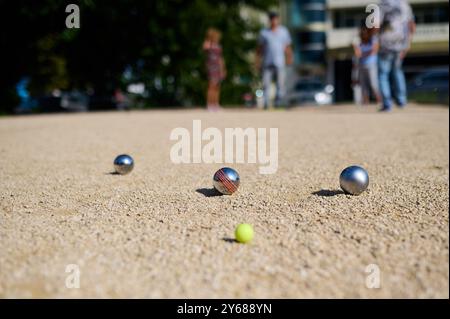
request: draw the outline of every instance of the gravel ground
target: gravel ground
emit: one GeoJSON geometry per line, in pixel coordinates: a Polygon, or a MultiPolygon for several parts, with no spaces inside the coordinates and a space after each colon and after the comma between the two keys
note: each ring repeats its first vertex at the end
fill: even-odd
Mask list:
{"type": "Polygon", "coordinates": [[[448,231],[449,185],[449,109],[440,107],[421,107],[412,105],[405,110],[396,110],[390,114],[378,114],[374,107],[358,108],[350,106],[315,108],[269,112],[236,110],[210,114],[202,110],[178,111],[141,111],[7,117],[0,118],[0,297],[45,298],[49,297],[244,298],[334,298],[449,297],[449,235],[448,231]],[[213,126],[222,130],[227,127],[279,127],[279,169],[274,175],[260,175],[257,164],[231,164],[241,175],[241,188],[233,196],[208,196],[213,174],[220,164],[173,164],[168,156],[174,142],[169,140],[170,131],[178,126],[192,130],[192,119],[201,119],[203,128],[213,126]],[[339,174],[344,167],[354,164],[364,166],[370,174],[369,190],[359,196],[348,196],[339,191],[339,174]],[[136,164],[132,173],[124,176],[111,174],[114,156],[126,152],[134,157],[136,164]],[[232,242],[235,225],[242,222],[252,223],[256,232],[253,242],[245,245],[232,242]],[[80,289],[66,288],[66,281],[75,273],[65,267],[76,264],[80,271],[80,289]],[[379,289],[368,289],[366,280],[375,278],[378,268],[381,278],[379,289]]]}

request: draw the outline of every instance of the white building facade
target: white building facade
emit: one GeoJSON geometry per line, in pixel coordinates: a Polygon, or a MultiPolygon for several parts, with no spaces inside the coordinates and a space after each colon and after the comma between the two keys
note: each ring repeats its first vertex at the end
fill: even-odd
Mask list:
{"type": "MultiPolygon", "coordinates": [[[[293,34],[297,73],[301,75],[311,73],[320,77],[326,82],[335,85],[335,101],[347,101],[352,99],[351,82],[351,60],[353,53],[351,44],[358,33],[358,27],[367,16],[366,7],[370,4],[377,4],[378,0],[291,0],[282,2],[282,18],[293,34]],[[310,62],[307,56],[314,57],[310,62]],[[318,12],[322,7],[323,13],[318,12]]],[[[404,69],[407,77],[411,77],[428,68],[448,65],[447,59],[449,48],[449,33],[448,0],[409,0],[414,14],[417,26],[410,51],[404,62],[404,69]]]]}

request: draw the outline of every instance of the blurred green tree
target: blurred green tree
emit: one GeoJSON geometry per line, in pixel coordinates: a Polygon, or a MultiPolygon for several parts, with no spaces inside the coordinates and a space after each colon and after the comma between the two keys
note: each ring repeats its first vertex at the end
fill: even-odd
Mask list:
{"type": "Polygon", "coordinates": [[[1,50],[0,69],[0,113],[10,113],[18,102],[15,90],[16,83],[23,77],[31,77],[34,83],[41,81],[53,81],[51,72],[42,78],[38,74],[44,75],[47,68],[59,70],[54,76],[61,78],[61,73],[64,73],[64,57],[59,57],[55,47],[58,42],[58,35],[63,31],[64,27],[56,18],[64,12],[59,1],[27,2],[25,6],[21,1],[0,1],[0,46],[1,50]],[[60,64],[56,68],[53,63],[60,64]],[[48,54],[52,56],[45,57],[48,54]]]}
{"type": "Polygon", "coordinates": [[[75,88],[83,89],[92,88],[97,94],[108,94],[127,83],[123,76],[125,69],[132,70],[133,80],[144,81],[150,93],[146,105],[156,106],[200,104],[204,102],[206,83],[203,54],[201,47],[207,27],[216,27],[223,32],[222,44],[228,71],[228,76],[223,85],[222,101],[229,104],[241,103],[242,94],[247,91],[253,78],[252,67],[247,60],[248,53],[255,49],[255,39],[247,36],[256,32],[262,26],[249,19],[245,19],[240,13],[243,6],[263,10],[275,4],[276,0],[249,0],[245,1],[229,0],[177,0],[155,1],[126,0],[104,1],[82,0],[73,2],[79,5],[81,14],[81,29],[69,29],[65,28],[65,4],[57,0],[44,0],[37,2],[0,2],[0,45],[3,57],[0,61],[0,111],[10,111],[15,100],[14,86],[22,76],[31,77],[30,88],[34,94],[45,94],[56,88],[62,89],[75,88]]]}

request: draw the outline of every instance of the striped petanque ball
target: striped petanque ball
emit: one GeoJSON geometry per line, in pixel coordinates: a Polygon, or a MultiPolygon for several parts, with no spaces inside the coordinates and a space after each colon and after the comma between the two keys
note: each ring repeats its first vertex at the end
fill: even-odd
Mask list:
{"type": "Polygon", "coordinates": [[[240,182],[240,178],[238,173],[234,169],[226,167],[223,167],[217,171],[214,175],[213,180],[213,185],[216,190],[225,195],[230,195],[234,193],[238,189],[240,182]]]}

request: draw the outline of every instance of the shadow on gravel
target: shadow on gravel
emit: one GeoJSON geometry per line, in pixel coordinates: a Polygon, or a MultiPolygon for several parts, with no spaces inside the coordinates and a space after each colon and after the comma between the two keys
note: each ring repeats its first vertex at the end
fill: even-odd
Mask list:
{"type": "Polygon", "coordinates": [[[210,197],[221,196],[223,195],[214,188],[201,188],[196,190],[196,192],[197,192],[204,195],[206,197],[210,197]]]}
{"type": "Polygon", "coordinates": [[[115,171],[110,171],[112,172],[105,173],[105,175],[121,175],[119,173],[115,171]]]}
{"type": "Polygon", "coordinates": [[[230,243],[237,243],[237,242],[236,240],[232,238],[225,237],[221,239],[224,241],[230,243]]]}
{"type": "Polygon", "coordinates": [[[329,197],[338,195],[342,194],[346,194],[341,190],[331,190],[321,189],[323,190],[313,192],[312,195],[324,197],[329,197]]]}

